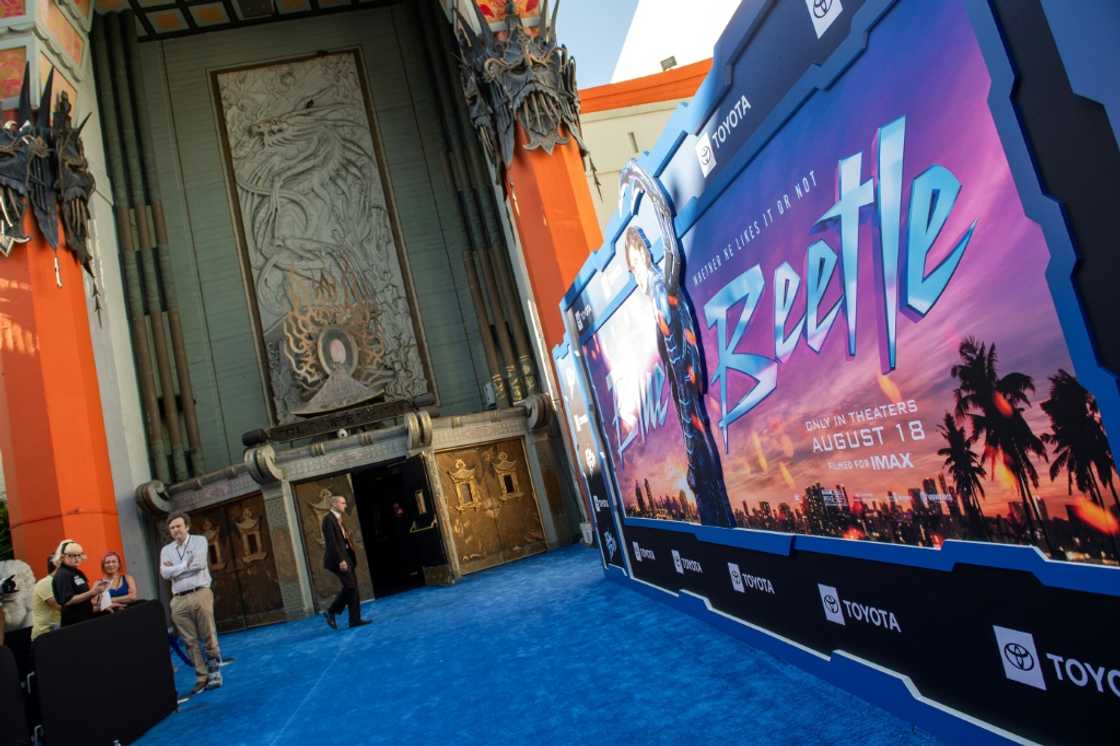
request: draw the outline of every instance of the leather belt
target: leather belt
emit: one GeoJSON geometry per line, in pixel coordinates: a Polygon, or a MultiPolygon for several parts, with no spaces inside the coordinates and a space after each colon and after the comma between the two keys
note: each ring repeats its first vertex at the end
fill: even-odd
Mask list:
{"type": "Polygon", "coordinates": [[[205,587],[199,586],[183,592],[173,593],[173,596],[176,597],[187,595],[195,592],[205,587]]]}

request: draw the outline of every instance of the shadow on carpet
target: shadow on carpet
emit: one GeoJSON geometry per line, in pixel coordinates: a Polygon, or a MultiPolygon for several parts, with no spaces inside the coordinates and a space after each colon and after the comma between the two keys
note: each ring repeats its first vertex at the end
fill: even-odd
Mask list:
{"type": "MultiPolygon", "coordinates": [[[[574,546],[467,577],[454,587],[421,589],[364,604],[363,615],[376,623],[356,630],[331,631],[320,617],[222,636],[222,651],[237,661],[223,669],[224,687],[195,697],[140,739],[145,746],[346,743],[497,744],[640,743],[855,744],[870,746],[937,743],[931,737],[885,711],[669,607],[604,578],[596,551],[574,546]]],[[[194,672],[179,665],[175,681],[181,692],[193,685],[194,672]]]]}

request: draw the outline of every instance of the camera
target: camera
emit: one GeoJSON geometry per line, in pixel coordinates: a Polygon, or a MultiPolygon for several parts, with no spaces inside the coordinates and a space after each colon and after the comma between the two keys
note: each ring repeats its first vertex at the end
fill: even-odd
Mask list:
{"type": "Polygon", "coordinates": [[[9,594],[14,593],[18,590],[14,575],[11,575],[0,583],[0,594],[9,594]]]}

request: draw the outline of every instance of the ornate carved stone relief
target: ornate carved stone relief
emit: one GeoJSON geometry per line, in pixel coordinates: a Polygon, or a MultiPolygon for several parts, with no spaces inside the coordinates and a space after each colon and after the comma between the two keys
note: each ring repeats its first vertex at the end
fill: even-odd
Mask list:
{"type": "Polygon", "coordinates": [[[415,308],[374,127],[366,101],[364,74],[358,52],[347,51],[214,73],[240,243],[276,422],[283,423],[369,401],[407,399],[434,390],[415,315],[415,308]]]}
{"type": "Polygon", "coordinates": [[[169,506],[177,510],[194,511],[259,491],[260,487],[245,464],[239,464],[186,481],[171,486],[167,491],[170,497],[169,506]]]}
{"type": "Polygon", "coordinates": [[[432,446],[438,450],[462,446],[485,441],[524,435],[527,431],[525,410],[518,408],[507,409],[459,417],[439,418],[433,421],[432,446]]]}
{"type": "Polygon", "coordinates": [[[358,466],[386,461],[407,455],[406,440],[402,437],[365,446],[356,441],[353,447],[319,455],[307,456],[285,463],[283,467],[286,478],[293,480],[299,480],[340,471],[358,466]]]}

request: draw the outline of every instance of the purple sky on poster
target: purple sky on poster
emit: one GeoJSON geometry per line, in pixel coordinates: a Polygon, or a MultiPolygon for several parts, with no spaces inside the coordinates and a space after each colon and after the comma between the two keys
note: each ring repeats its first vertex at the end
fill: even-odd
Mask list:
{"type": "MultiPolygon", "coordinates": [[[[923,319],[897,314],[897,368],[884,376],[883,292],[874,256],[880,252],[878,201],[860,210],[856,356],[850,358],[843,305],[818,355],[807,346],[804,331],[789,359],[778,364],[776,391],[728,429],[729,450],[723,452],[718,385],[709,388],[707,404],[732,505],[790,502],[813,483],[844,484],[850,494],[881,501],[890,490],[901,496],[942,472],[944,440],[935,428],[954,405],[955,380],[950,374],[961,341],[968,335],[998,347],[1000,375],[1017,371],[1033,377],[1032,406],[1023,413],[1036,435],[1049,431],[1049,420],[1038,405],[1048,397],[1051,376],[1060,368],[1073,371],[1044,275],[1049,255],[1040,228],[1025,217],[987,103],[990,80],[964,9],[957,3],[904,3],[872,32],[869,48],[831,89],[815,94],[682,240],[687,260],[682,280],[694,308],[710,375],[716,366],[716,328],[705,328],[703,308],[713,295],[743,271],[760,264],[766,288],[736,351],[774,356],[774,270],[788,260],[801,281],[785,333],[806,313],[806,249],[819,238],[840,255],[840,224],[814,229],[814,224],[838,199],[838,161],[862,153],[860,180],[878,182],[876,133],[882,127],[905,116],[901,244],[905,252],[911,182],[935,163],[948,169],[961,183],[960,193],[927,259],[927,271],[944,259],[975,220],[976,230],[943,294],[923,319]],[[814,442],[864,425],[807,427],[807,423],[900,400],[913,402],[915,411],[874,421],[883,427],[884,442],[845,451],[814,451],[814,442]],[[901,464],[883,469],[858,468],[858,459],[908,452],[901,464]]],[[[653,312],[644,297],[634,293],[584,348],[624,501],[634,501],[634,483],[647,479],[655,496],[687,490],[682,440],[667,385],[659,394],[670,409],[663,425],[639,434],[618,463],[617,409],[623,439],[638,423],[643,378],[658,360],[653,312]]],[[[1018,497],[1005,471],[985,482],[984,512],[1003,515],[1018,497]]],[[[1046,465],[1036,458],[1041,483],[1037,493],[1046,499],[1050,514],[1065,514],[1066,474],[1051,482],[1046,465]]],[[[727,394],[728,409],[756,384],[752,378],[732,371],[727,394]]],[[[821,305],[821,317],[843,294],[841,270],[838,264],[821,305]]],[[[732,308],[730,319],[738,320],[740,304],[732,308]]]]}

